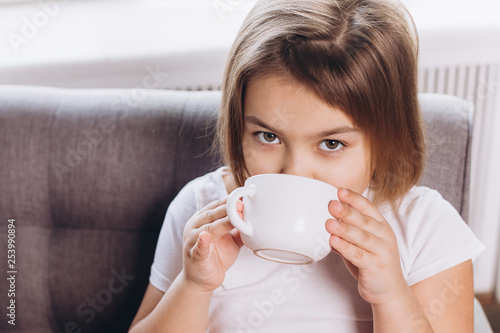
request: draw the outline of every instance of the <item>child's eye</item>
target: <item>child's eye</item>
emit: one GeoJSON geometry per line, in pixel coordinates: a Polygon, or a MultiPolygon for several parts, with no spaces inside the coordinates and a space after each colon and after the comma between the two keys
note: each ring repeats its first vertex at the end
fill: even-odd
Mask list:
{"type": "Polygon", "coordinates": [[[325,150],[323,151],[331,152],[340,150],[345,145],[341,142],[336,140],[323,140],[320,145],[320,149],[325,150]]]}
{"type": "Polygon", "coordinates": [[[257,132],[256,135],[257,137],[262,143],[267,144],[275,144],[280,143],[280,142],[279,138],[275,134],[268,132],[257,132]]]}

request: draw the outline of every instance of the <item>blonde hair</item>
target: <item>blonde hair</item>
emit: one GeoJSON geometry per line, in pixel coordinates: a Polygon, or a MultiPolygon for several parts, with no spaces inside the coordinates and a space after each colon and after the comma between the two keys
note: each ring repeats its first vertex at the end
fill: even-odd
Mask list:
{"type": "Polygon", "coordinates": [[[370,143],[372,179],[371,186],[374,191],[376,204],[386,201],[394,203],[418,182],[424,167],[425,157],[425,143],[423,123],[417,98],[417,71],[418,37],[413,21],[403,5],[398,2],[386,0],[264,0],[258,2],[246,18],[231,49],[226,67],[222,88],[223,94],[217,128],[217,141],[226,165],[230,166],[238,186],[242,186],[248,174],[242,152],[242,135],[244,123],[243,99],[246,85],[251,79],[269,74],[288,75],[304,84],[330,105],[345,112],[368,138],[370,143]]]}

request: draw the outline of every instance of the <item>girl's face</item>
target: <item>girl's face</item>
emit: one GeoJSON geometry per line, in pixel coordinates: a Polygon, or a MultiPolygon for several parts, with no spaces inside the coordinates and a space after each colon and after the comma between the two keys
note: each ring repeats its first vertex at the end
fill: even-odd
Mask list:
{"type": "Polygon", "coordinates": [[[355,127],[347,115],[324,102],[316,95],[302,84],[294,79],[280,76],[267,76],[254,79],[248,83],[244,98],[244,129],[242,141],[244,157],[250,176],[266,173],[281,173],[299,175],[323,181],[339,188],[343,187],[361,193],[366,189],[371,179],[369,142],[363,133],[355,127]]]}

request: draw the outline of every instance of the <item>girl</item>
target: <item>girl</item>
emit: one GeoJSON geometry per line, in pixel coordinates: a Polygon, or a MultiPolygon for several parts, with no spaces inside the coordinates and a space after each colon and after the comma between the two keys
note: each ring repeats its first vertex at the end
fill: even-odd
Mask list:
{"type": "Polygon", "coordinates": [[[400,4],[387,0],[267,0],[258,2],[246,19],[232,48],[226,70],[218,128],[220,146],[227,166],[190,182],[170,205],[159,239],[148,288],[131,328],[133,332],[418,332],[473,332],[473,280],[471,260],[484,249],[454,209],[435,191],[416,185],[424,166],[424,132],[417,99],[417,36],[410,17],[400,4]],[[229,192],[242,185],[247,177],[264,173],[283,173],[315,178],[339,188],[339,200],[330,202],[329,211],[334,218],[325,222],[333,252],[320,262],[303,266],[287,265],[259,259],[242,245],[240,236],[226,216],[225,201],[229,192]]]}

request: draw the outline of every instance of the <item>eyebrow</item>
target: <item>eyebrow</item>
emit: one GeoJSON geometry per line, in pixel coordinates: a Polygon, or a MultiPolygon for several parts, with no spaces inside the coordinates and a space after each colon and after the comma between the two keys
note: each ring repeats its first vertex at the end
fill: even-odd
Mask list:
{"type": "MultiPolygon", "coordinates": [[[[319,132],[312,137],[316,138],[320,138],[327,137],[332,135],[347,134],[352,134],[359,135],[363,132],[355,127],[345,126],[340,126],[338,127],[319,132]]],[[[274,133],[279,135],[279,131],[271,126],[265,123],[260,119],[254,116],[245,116],[244,121],[254,124],[267,129],[274,133]]]]}

